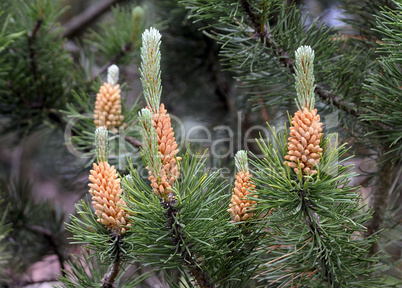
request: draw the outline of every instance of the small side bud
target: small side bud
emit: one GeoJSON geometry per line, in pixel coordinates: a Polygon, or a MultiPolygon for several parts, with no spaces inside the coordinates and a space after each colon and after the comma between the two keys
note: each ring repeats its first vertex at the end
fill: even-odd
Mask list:
{"type": "Polygon", "coordinates": [[[131,41],[134,43],[140,42],[141,38],[140,36],[144,26],[145,22],[145,13],[144,9],[140,6],[137,6],[133,8],[132,13],[132,28],[131,41]]]}
{"type": "Polygon", "coordinates": [[[96,154],[98,163],[107,161],[108,151],[108,131],[104,126],[97,128],[95,132],[95,136],[96,154]]]}
{"type": "Polygon", "coordinates": [[[124,179],[128,184],[133,185],[134,185],[134,181],[131,175],[129,174],[127,175],[126,176],[125,174],[124,179]]]}
{"type": "Polygon", "coordinates": [[[117,66],[113,64],[109,68],[108,66],[108,71],[107,80],[108,84],[112,85],[116,85],[118,81],[119,77],[119,70],[118,66],[117,66]]]}

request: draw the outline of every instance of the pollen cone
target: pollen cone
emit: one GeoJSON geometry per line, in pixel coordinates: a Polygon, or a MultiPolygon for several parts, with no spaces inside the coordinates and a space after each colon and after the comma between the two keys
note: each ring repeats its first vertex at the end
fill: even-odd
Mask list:
{"type": "Polygon", "coordinates": [[[251,191],[255,190],[255,185],[251,183],[251,178],[252,176],[249,171],[245,172],[238,171],[236,175],[235,186],[233,190],[233,194],[232,196],[231,203],[228,210],[231,214],[232,222],[237,222],[244,221],[254,216],[254,213],[248,212],[256,203],[256,201],[250,200],[246,198],[247,194],[249,196],[257,197],[253,195],[251,191]]]}
{"type": "Polygon", "coordinates": [[[92,203],[99,222],[105,225],[112,231],[123,235],[127,229],[121,226],[130,226],[125,219],[125,211],[120,207],[127,205],[120,197],[122,191],[119,179],[115,168],[106,162],[100,162],[98,166],[95,162],[93,165],[89,179],[92,183],[89,184],[90,189],[89,191],[92,196],[92,203]]]}
{"type": "Polygon", "coordinates": [[[114,130],[122,124],[124,117],[121,113],[121,99],[119,85],[111,85],[105,82],[100,88],[100,90],[97,94],[97,98],[95,104],[94,118],[94,122],[97,128],[103,126],[104,126],[109,130],[114,130]]]}
{"type": "Polygon", "coordinates": [[[312,168],[319,163],[322,150],[319,145],[322,133],[322,123],[320,123],[320,117],[317,113],[316,109],[310,111],[304,107],[303,111],[297,111],[292,119],[290,131],[290,136],[288,139],[288,155],[286,155],[284,164],[294,169],[295,173],[299,173],[298,162],[302,170],[302,175],[313,175],[318,172],[312,168]]]}
{"type": "MultiPolygon", "coordinates": [[[[153,175],[152,171],[149,172],[151,184],[156,194],[161,195],[167,195],[175,181],[179,177],[180,173],[177,165],[175,156],[178,152],[178,146],[175,140],[173,129],[171,126],[171,120],[169,115],[164,107],[164,104],[160,104],[159,114],[153,114],[153,125],[157,134],[158,148],[161,158],[162,166],[162,170],[159,175],[153,175]]],[[[177,160],[181,160],[181,158],[177,156],[177,160]]]]}

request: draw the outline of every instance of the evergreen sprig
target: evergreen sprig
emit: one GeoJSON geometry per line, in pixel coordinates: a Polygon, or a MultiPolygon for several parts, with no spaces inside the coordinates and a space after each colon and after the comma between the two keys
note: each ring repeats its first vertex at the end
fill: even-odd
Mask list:
{"type": "MultiPolygon", "coordinates": [[[[86,249],[81,249],[81,255],[73,255],[71,261],[66,262],[70,270],[65,277],[60,277],[61,286],[56,286],[59,287],[69,288],[84,287],[90,287],[97,288],[102,281],[103,277],[108,271],[109,265],[101,260],[98,254],[93,251],[86,249]]],[[[116,279],[116,287],[120,287],[125,288],[134,287],[139,284],[151,275],[153,271],[143,272],[141,268],[129,269],[132,263],[124,262],[121,268],[123,272],[118,275],[116,279]]]]}
{"type": "Polygon", "coordinates": [[[393,162],[401,162],[402,158],[402,148],[400,144],[402,139],[402,127],[400,121],[402,114],[402,95],[401,91],[402,83],[402,71],[400,64],[402,57],[402,37],[400,32],[402,27],[401,23],[402,19],[402,15],[400,12],[402,8],[400,1],[393,1],[395,8],[382,8],[380,15],[376,15],[376,26],[373,30],[381,34],[382,40],[376,51],[378,56],[377,59],[380,64],[369,76],[366,83],[365,88],[368,92],[363,99],[365,106],[365,113],[361,114],[361,119],[371,124],[370,136],[377,138],[380,143],[386,142],[389,146],[387,153],[389,153],[393,162]],[[375,125],[379,122],[388,127],[393,127],[392,131],[387,131],[375,125]]]}
{"type": "Polygon", "coordinates": [[[105,70],[112,64],[117,63],[127,64],[132,63],[133,60],[138,59],[141,42],[141,35],[147,25],[146,22],[146,11],[141,6],[129,7],[122,7],[117,5],[111,9],[113,17],[110,21],[102,22],[97,30],[92,30],[91,36],[85,41],[88,45],[96,47],[100,53],[102,59],[105,64],[102,66],[101,71],[105,70]]]}
{"type": "MultiPolygon", "coordinates": [[[[61,1],[47,1],[2,1],[4,9],[13,20],[4,25],[7,17],[1,17],[3,32],[12,35],[25,31],[23,35],[15,39],[9,46],[7,50],[3,49],[0,53],[5,56],[7,66],[13,67],[2,76],[8,81],[0,81],[0,90],[5,92],[0,95],[1,106],[0,113],[6,120],[0,131],[4,135],[10,135],[25,136],[44,127],[52,128],[57,127],[62,127],[62,118],[58,111],[71,99],[71,90],[78,81],[74,76],[74,70],[72,58],[63,46],[62,31],[57,19],[65,10],[61,8],[61,1]],[[8,53],[16,50],[18,53],[8,53]]],[[[20,141],[22,137],[14,139],[20,141]]]]}
{"type": "Polygon", "coordinates": [[[219,172],[208,173],[205,167],[205,157],[190,156],[188,152],[181,161],[181,175],[173,189],[175,195],[173,200],[166,202],[161,202],[160,198],[155,194],[148,183],[141,179],[138,172],[131,167],[131,175],[133,182],[123,180],[123,184],[126,188],[125,200],[127,204],[130,221],[135,224],[127,233],[127,240],[134,246],[129,252],[145,265],[156,265],[164,269],[170,269],[178,267],[184,271],[202,287],[213,287],[212,277],[215,277],[208,268],[217,264],[209,261],[217,261],[216,254],[220,252],[216,248],[215,243],[225,235],[225,229],[229,223],[226,205],[222,205],[222,201],[227,202],[225,192],[225,186],[219,178],[219,172]]]}
{"type": "Polygon", "coordinates": [[[73,233],[71,244],[82,244],[87,248],[95,252],[101,261],[109,264],[113,262],[116,252],[116,245],[119,245],[119,249],[126,253],[126,252],[132,246],[125,241],[125,238],[114,237],[104,225],[97,221],[97,217],[94,213],[88,202],[82,199],[80,203],[76,204],[77,212],[77,216],[71,214],[71,223],[67,225],[67,230],[73,233]]]}
{"type": "Polygon", "coordinates": [[[327,84],[331,84],[332,78],[331,74],[332,60],[335,59],[338,42],[331,34],[327,27],[314,20],[308,27],[306,23],[306,17],[302,15],[301,10],[293,4],[287,5],[280,0],[272,1],[250,1],[246,0],[235,3],[228,1],[215,2],[195,0],[189,1],[180,1],[191,10],[193,16],[197,19],[208,20],[205,33],[221,44],[221,56],[225,62],[227,68],[236,73],[238,79],[244,88],[254,88],[250,95],[255,105],[259,106],[259,100],[263,99],[264,105],[291,103],[294,98],[294,91],[292,87],[295,61],[294,51],[302,45],[309,45],[316,53],[316,69],[317,84],[322,82],[323,98],[335,97],[323,88],[327,84]]]}
{"type": "MultiPolygon", "coordinates": [[[[128,6],[122,7],[118,5],[112,7],[112,16],[106,21],[100,22],[97,27],[90,31],[83,40],[83,43],[75,43],[80,48],[80,52],[77,56],[79,64],[77,67],[78,78],[84,80],[86,87],[91,89],[85,90],[87,92],[98,87],[97,82],[100,81],[100,75],[104,73],[112,64],[124,65],[133,63],[138,58],[139,54],[138,50],[141,42],[141,34],[148,25],[145,10],[140,6],[128,6]]],[[[86,88],[81,86],[79,88],[86,88]]]]}
{"type": "Polygon", "coordinates": [[[364,237],[366,229],[364,225],[370,218],[369,212],[365,211],[359,202],[360,196],[355,188],[349,185],[350,179],[355,176],[350,166],[341,165],[351,157],[343,158],[347,151],[346,144],[336,147],[332,145],[331,137],[327,136],[321,145],[323,152],[322,160],[317,168],[317,175],[302,178],[286,168],[283,164],[283,160],[286,153],[286,145],[287,133],[281,132],[277,133],[273,128],[271,138],[267,141],[258,141],[265,158],[251,161],[253,165],[257,167],[255,181],[258,194],[256,210],[273,211],[267,220],[270,224],[271,233],[267,235],[272,247],[266,247],[269,251],[268,257],[258,273],[258,278],[272,283],[277,283],[278,287],[285,287],[291,283],[311,287],[363,287],[368,285],[381,287],[383,283],[381,279],[375,280],[370,278],[370,273],[375,271],[376,267],[370,267],[370,263],[376,260],[367,256],[369,250],[375,241],[375,237],[364,237]]]}
{"type": "Polygon", "coordinates": [[[0,199],[5,199],[0,209],[8,211],[2,215],[4,223],[12,223],[13,230],[9,232],[9,239],[18,239],[18,241],[8,241],[8,250],[12,257],[8,263],[8,268],[12,269],[14,275],[8,275],[10,280],[18,277],[29,267],[34,263],[41,260],[47,255],[56,255],[61,268],[64,269],[64,261],[68,258],[66,249],[67,243],[65,227],[66,216],[60,208],[49,200],[39,199],[32,194],[32,186],[29,182],[22,179],[15,179],[8,183],[0,182],[0,199]]]}

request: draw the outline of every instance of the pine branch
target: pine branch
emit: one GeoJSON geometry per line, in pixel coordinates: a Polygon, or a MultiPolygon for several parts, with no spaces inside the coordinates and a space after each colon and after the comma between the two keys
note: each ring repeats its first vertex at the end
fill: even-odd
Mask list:
{"type": "Polygon", "coordinates": [[[71,19],[71,20],[64,25],[65,29],[62,37],[71,38],[76,36],[85,28],[93,22],[109,9],[113,5],[124,0],[105,0],[97,3],[97,4],[89,6],[85,11],[71,19]]]}
{"type": "Polygon", "coordinates": [[[185,236],[181,232],[181,226],[176,223],[178,211],[175,207],[178,202],[174,199],[167,202],[162,202],[163,207],[167,210],[166,214],[168,221],[168,228],[171,232],[170,231],[170,236],[173,244],[177,249],[178,254],[181,254],[183,261],[185,265],[189,269],[190,273],[194,278],[198,284],[201,288],[205,288],[214,287],[210,282],[211,282],[206,273],[201,269],[199,265],[187,249],[183,249],[183,245],[185,241],[185,236]]]}
{"type": "Polygon", "coordinates": [[[109,272],[106,274],[102,280],[102,284],[101,288],[114,288],[116,287],[115,282],[117,276],[120,270],[121,262],[122,258],[121,255],[120,246],[121,236],[118,236],[116,240],[115,241],[115,251],[116,255],[109,272]]]}
{"type": "Polygon", "coordinates": [[[251,22],[255,32],[255,34],[266,47],[271,48],[274,52],[279,58],[280,63],[289,69],[292,74],[295,72],[294,67],[294,59],[290,58],[288,52],[283,50],[281,47],[277,47],[273,40],[272,42],[272,37],[268,31],[266,26],[262,20],[258,19],[254,12],[254,8],[250,5],[248,0],[242,0],[242,5],[247,15],[251,22]]]}
{"type": "MultiPolygon", "coordinates": [[[[39,78],[37,68],[36,58],[36,54],[35,50],[33,46],[43,22],[43,19],[38,19],[35,23],[35,24],[32,30],[28,35],[28,43],[29,57],[29,61],[31,72],[33,76],[31,80],[31,85],[34,86],[36,85],[39,78]]],[[[44,97],[43,93],[39,93],[39,102],[35,103],[30,103],[30,107],[37,108],[35,107],[41,108],[43,104],[43,97],[44,97]]]]}
{"type": "Polygon", "coordinates": [[[142,148],[142,144],[141,141],[138,140],[133,137],[129,136],[123,136],[125,140],[135,147],[140,148],[142,148]]]}
{"type": "MultiPolygon", "coordinates": [[[[244,10],[248,17],[254,30],[254,35],[259,38],[262,43],[268,48],[271,49],[278,58],[279,62],[284,66],[288,68],[289,72],[293,74],[295,73],[294,65],[295,61],[290,57],[288,52],[281,47],[277,46],[273,40],[266,26],[255,14],[254,9],[250,4],[248,0],[242,0],[241,2],[244,10]]],[[[363,112],[357,109],[357,108],[354,104],[346,102],[322,87],[321,85],[317,84],[315,91],[318,95],[323,101],[331,103],[337,108],[357,118],[363,115],[363,112]]],[[[377,126],[385,130],[393,131],[394,129],[382,123],[376,122],[375,123],[377,126]]]]}
{"type": "MultiPolygon", "coordinates": [[[[377,184],[376,189],[374,189],[370,200],[372,208],[374,212],[372,218],[369,223],[367,233],[369,236],[381,230],[381,227],[384,227],[384,221],[385,215],[388,209],[387,208],[390,197],[389,198],[389,193],[393,183],[394,175],[395,163],[391,162],[387,162],[381,166],[380,166],[378,175],[377,176],[377,184]]],[[[371,252],[375,253],[378,248],[377,245],[373,245],[371,252]]]]}
{"type": "Polygon", "coordinates": [[[306,222],[309,227],[311,232],[313,236],[318,235],[322,240],[324,236],[322,233],[321,226],[321,222],[319,217],[315,211],[314,212],[314,207],[311,201],[306,198],[306,193],[304,190],[300,190],[299,189],[298,194],[302,201],[302,209],[304,212],[306,216],[306,222]]]}
{"type": "MultiPolygon", "coordinates": [[[[314,238],[318,236],[320,239],[324,240],[324,235],[321,227],[321,223],[320,219],[318,215],[314,210],[315,209],[312,203],[306,196],[306,191],[300,190],[298,194],[302,201],[302,205],[301,206],[303,211],[306,216],[306,222],[314,238]]],[[[320,245],[318,245],[317,248],[320,253],[320,257],[321,263],[326,279],[331,286],[332,287],[340,287],[335,285],[334,281],[335,275],[331,273],[332,267],[327,265],[325,249],[320,245]]],[[[317,244],[319,240],[318,239],[312,242],[315,244],[317,244]]]]}

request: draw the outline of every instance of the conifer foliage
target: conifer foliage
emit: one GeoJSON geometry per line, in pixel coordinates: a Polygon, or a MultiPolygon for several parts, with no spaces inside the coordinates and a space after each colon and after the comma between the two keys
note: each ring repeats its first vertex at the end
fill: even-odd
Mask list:
{"type": "MultiPolygon", "coordinates": [[[[116,7],[112,9],[113,26],[103,23],[82,44],[81,61],[87,63],[79,67],[66,49],[57,17],[62,13],[60,1],[40,0],[0,1],[5,12],[0,12],[0,76],[0,107],[1,121],[0,135],[28,136],[40,129],[62,127],[73,122],[67,144],[84,158],[77,161],[87,180],[85,195],[76,205],[76,213],[66,216],[46,201],[36,203],[30,196],[30,185],[19,181],[0,187],[0,286],[8,287],[11,258],[35,262],[50,254],[56,255],[61,269],[58,287],[140,288],[149,277],[162,274],[167,287],[229,288],[264,287],[310,287],[315,288],[393,287],[383,275],[380,239],[385,222],[397,225],[398,219],[386,222],[401,173],[401,117],[402,104],[401,36],[402,4],[399,0],[345,1],[345,14],[356,14],[344,21],[349,24],[348,36],[317,21],[308,21],[294,1],[270,0],[209,1],[201,0],[177,0],[190,11],[189,16],[199,22],[205,35],[220,45],[222,64],[235,75],[235,79],[254,108],[277,110],[272,117],[288,113],[290,123],[268,124],[269,137],[256,139],[259,156],[253,151],[240,150],[234,155],[235,176],[229,180],[222,177],[222,170],[210,169],[206,152],[194,155],[190,147],[180,147],[172,124],[171,101],[162,86],[161,58],[166,57],[161,33],[153,27],[146,29],[146,11],[142,8],[116,7]],[[360,187],[351,185],[357,175],[353,169],[353,151],[369,151],[377,164],[377,171],[368,177],[372,187],[369,207],[363,205],[365,199],[360,187]],[[116,63],[131,65],[137,58],[145,104],[140,109],[140,100],[128,106],[123,97],[128,88],[124,82],[126,69],[119,69],[116,63]],[[338,113],[339,134],[329,130],[324,120],[333,110],[338,113]],[[66,241],[81,246],[72,257],[64,250],[66,241]],[[97,72],[92,69],[96,52],[100,54],[97,72]],[[368,4],[364,12],[358,4],[368,4]],[[22,246],[15,243],[21,237],[22,246]],[[54,221],[46,221],[50,214],[54,221]]],[[[175,1],[162,0],[169,8],[175,1]]]]}
{"type": "MultiPolygon", "coordinates": [[[[109,265],[108,272],[99,268],[89,272],[97,275],[105,273],[99,284],[103,287],[126,287],[125,281],[140,281],[147,276],[130,277],[123,281],[124,267],[135,262],[165,272],[166,280],[171,287],[179,287],[169,275],[174,270],[179,271],[179,281],[190,287],[346,287],[383,286],[381,278],[375,279],[372,274],[378,259],[369,255],[369,250],[376,238],[364,236],[364,224],[369,220],[370,211],[364,211],[359,203],[360,196],[356,188],[348,185],[354,175],[341,159],[347,150],[346,145],[337,146],[332,144],[330,135],[323,134],[314,105],[313,49],[307,46],[300,47],[296,53],[297,57],[296,89],[298,106],[307,116],[298,122],[292,120],[290,144],[286,143],[287,131],[278,133],[273,129],[269,140],[259,142],[264,159],[253,158],[250,170],[246,151],[239,151],[235,158],[237,173],[231,200],[218,173],[205,172],[205,159],[192,156],[188,152],[181,157],[175,156],[178,152],[168,115],[160,102],[161,93],[159,48],[161,36],[153,27],[143,33],[142,63],[141,74],[147,107],[141,110],[139,117],[143,141],[142,156],[149,174],[148,183],[140,177],[137,169],[130,165],[128,174],[122,180],[123,194],[113,168],[107,164],[107,130],[103,127],[96,129],[98,160],[89,178],[94,207],[94,212],[85,201],[77,206],[80,217],[73,216],[68,229],[74,233],[74,239],[96,255],[102,255],[100,261],[109,265]],[[316,138],[309,145],[310,136],[316,138]],[[286,159],[298,165],[293,167],[286,159]]],[[[71,283],[84,283],[89,275],[72,262],[72,271],[62,280],[66,287],[71,287],[71,283]]],[[[101,278],[93,276],[93,285],[101,278]]]]}

